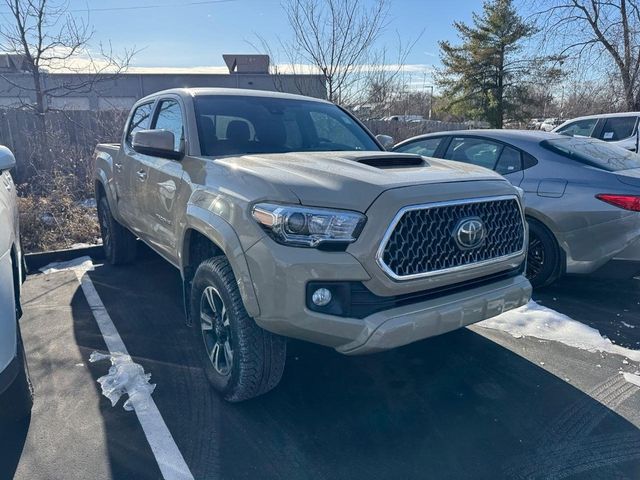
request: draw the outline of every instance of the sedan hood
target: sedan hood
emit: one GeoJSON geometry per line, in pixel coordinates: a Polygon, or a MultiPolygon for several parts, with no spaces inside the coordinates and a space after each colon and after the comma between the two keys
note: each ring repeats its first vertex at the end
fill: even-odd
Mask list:
{"type": "Polygon", "coordinates": [[[635,169],[631,169],[614,172],[619,181],[628,185],[640,187],[640,167],[635,169]]]}
{"type": "Polygon", "coordinates": [[[275,154],[249,155],[238,157],[226,157],[217,161],[227,163],[235,169],[256,175],[270,182],[284,186],[294,193],[304,205],[343,208],[364,212],[382,192],[390,189],[414,185],[485,180],[505,181],[501,176],[492,171],[469,164],[389,152],[310,152],[275,154]]]}

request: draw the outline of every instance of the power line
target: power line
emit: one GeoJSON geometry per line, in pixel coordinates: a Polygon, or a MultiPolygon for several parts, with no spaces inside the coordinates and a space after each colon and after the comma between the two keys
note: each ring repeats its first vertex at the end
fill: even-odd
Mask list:
{"type": "Polygon", "coordinates": [[[155,8],[178,7],[194,6],[203,5],[232,2],[237,0],[202,0],[200,1],[194,1],[182,3],[166,4],[142,5],[137,6],[115,7],[94,8],[74,9],[68,11],[74,13],[79,12],[90,12],[121,11],[128,10],[151,9],[155,8]]]}
{"type": "MultiPolygon", "coordinates": [[[[201,0],[199,1],[192,1],[180,3],[144,5],[138,5],[119,7],[86,8],[78,9],[71,9],[67,11],[70,13],[84,13],[116,11],[138,10],[147,9],[181,7],[197,6],[234,2],[238,0],[201,0]]],[[[5,13],[11,13],[8,11],[4,11],[0,10],[0,14],[5,13]]]]}

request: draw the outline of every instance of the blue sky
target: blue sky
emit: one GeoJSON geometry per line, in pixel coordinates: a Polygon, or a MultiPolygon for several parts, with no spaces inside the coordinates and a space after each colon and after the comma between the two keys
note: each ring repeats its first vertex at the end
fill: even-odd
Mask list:
{"type": "MultiPolygon", "coordinates": [[[[135,46],[143,50],[134,58],[134,65],[141,67],[191,67],[224,65],[221,55],[225,53],[251,53],[255,51],[248,42],[255,42],[258,34],[277,49],[277,36],[285,38],[291,34],[279,0],[230,0],[212,4],[192,4],[199,0],[69,0],[70,8],[75,10],[90,9],[89,20],[95,30],[93,43],[110,41],[116,51],[135,46]],[[130,9],[135,6],[152,8],[130,9]],[[105,10],[111,9],[126,8],[121,10],[105,10]]],[[[444,39],[456,40],[451,24],[455,20],[470,21],[472,9],[480,10],[482,3],[478,0],[391,0],[390,26],[380,43],[392,47],[397,44],[397,32],[401,32],[404,42],[414,39],[424,32],[407,59],[407,64],[430,65],[438,64],[438,41],[444,39]]],[[[76,15],[87,16],[79,11],[76,15]]]]}

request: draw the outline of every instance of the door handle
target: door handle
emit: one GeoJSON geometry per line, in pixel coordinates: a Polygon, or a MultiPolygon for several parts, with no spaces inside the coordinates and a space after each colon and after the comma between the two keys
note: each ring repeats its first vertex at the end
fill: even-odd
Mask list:
{"type": "Polygon", "coordinates": [[[137,170],[137,176],[139,180],[140,181],[144,182],[146,180],[147,176],[147,172],[143,170],[139,170],[138,172],[137,170]]]}

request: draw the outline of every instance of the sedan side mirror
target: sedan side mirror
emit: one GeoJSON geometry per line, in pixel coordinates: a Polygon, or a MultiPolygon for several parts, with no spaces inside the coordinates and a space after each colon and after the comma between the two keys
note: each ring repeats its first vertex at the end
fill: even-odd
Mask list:
{"type": "Polygon", "coordinates": [[[375,138],[376,138],[381,145],[387,150],[391,149],[394,145],[394,138],[388,135],[377,134],[375,138]]]}
{"type": "Polygon", "coordinates": [[[16,161],[14,156],[10,149],[4,146],[0,146],[0,172],[10,170],[15,167],[16,161]]]}
{"type": "Polygon", "coordinates": [[[157,157],[167,158],[175,160],[180,160],[183,156],[182,152],[174,150],[175,139],[172,131],[160,130],[140,130],[134,133],[132,140],[132,146],[135,151],[141,154],[157,157]]]}

